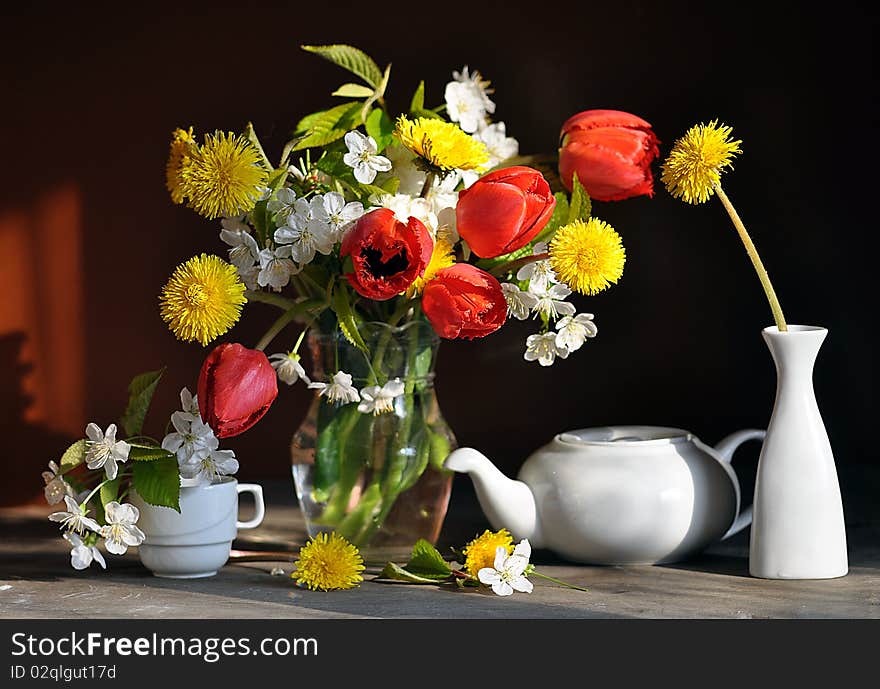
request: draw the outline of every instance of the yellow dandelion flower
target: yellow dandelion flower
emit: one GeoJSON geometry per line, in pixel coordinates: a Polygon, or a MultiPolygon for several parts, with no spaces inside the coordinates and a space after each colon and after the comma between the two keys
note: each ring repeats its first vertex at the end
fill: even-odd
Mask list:
{"type": "Polygon", "coordinates": [[[177,267],[160,294],[161,316],[178,339],[189,342],[198,341],[204,346],[230,329],[240,318],[242,305],[246,303],[245,288],[235,267],[216,256],[203,254],[192,258],[177,267]]]}
{"type": "Polygon", "coordinates": [[[194,148],[184,160],[180,170],[181,189],[189,204],[196,212],[210,219],[241,214],[253,209],[267,182],[268,173],[263,165],[260,153],[246,138],[231,133],[217,132],[213,135],[206,134],[204,144],[194,148]]]}
{"type": "Polygon", "coordinates": [[[670,194],[691,204],[704,203],[714,192],[715,188],[720,182],[720,175],[725,167],[731,167],[734,156],[741,153],[740,140],[734,140],[730,138],[732,130],[728,125],[719,125],[716,119],[707,124],[695,125],[676,141],[661,169],[661,179],[670,194]]]}
{"type": "Polygon", "coordinates": [[[179,204],[184,201],[183,182],[180,174],[185,160],[196,147],[195,139],[193,137],[193,128],[189,127],[188,131],[178,128],[174,130],[170,146],[169,155],[166,165],[166,186],[174,203],[179,204]]]}
{"type": "Polygon", "coordinates": [[[337,532],[329,533],[321,533],[314,537],[300,549],[299,558],[296,563],[296,570],[290,575],[297,583],[310,589],[327,591],[337,589],[348,589],[358,585],[363,579],[361,575],[364,569],[363,560],[357,548],[337,532]]]}
{"type": "Polygon", "coordinates": [[[578,220],[559,228],[550,243],[549,250],[551,265],[558,278],[568,285],[571,289],[586,295],[595,295],[619,280],[623,272],[625,261],[625,251],[620,236],[609,224],[596,218],[590,218],[586,221],[578,220]]]}
{"type": "Polygon", "coordinates": [[[504,547],[510,555],[514,548],[511,534],[505,528],[496,532],[486,531],[481,535],[475,538],[463,548],[462,553],[466,557],[464,567],[469,574],[476,577],[480,569],[493,567],[497,548],[504,547]]]}
{"type": "Polygon", "coordinates": [[[406,297],[411,298],[417,295],[421,294],[426,284],[434,279],[439,271],[455,264],[455,260],[452,242],[446,237],[439,234],[435,240],[433,251],[429,262],[422,276],[415,279],[415,280],[406,291],[406,297]]]}
{"type": "Polygon", "coordinates": [[[396,123],[395,134],[403,145],[425,161],[430,167],[444,173],[454,169],[473,170],[483,171],[489,161],[489,154],[485,145],[467,134],[456,125],[440,119],[430,118],[419,118],[411,120],[401,114],[396,123]]]}

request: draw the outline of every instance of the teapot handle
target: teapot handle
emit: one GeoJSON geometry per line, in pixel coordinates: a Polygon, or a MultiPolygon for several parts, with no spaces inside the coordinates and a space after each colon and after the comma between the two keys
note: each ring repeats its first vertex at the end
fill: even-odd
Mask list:
{"type": "MultiPolygon", "coordinates": [[[[763,440],[766,435],[766,431],[758,429],[749,429],[735,432],[721,440],[714,448],[720,459],[727,464],[731,463],[734,453],[742,443],[751,440],[763,440]]],[[[731,527],[722,538],[722,541],[738,533],[751,524],[753,513],[751,505],[738,514],[731,527]]]]}

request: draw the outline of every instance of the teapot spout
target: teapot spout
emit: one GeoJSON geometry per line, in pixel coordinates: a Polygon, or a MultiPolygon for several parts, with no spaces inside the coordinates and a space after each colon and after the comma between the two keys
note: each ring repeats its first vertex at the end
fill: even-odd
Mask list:
{"type": "Polygon", "coordinates": [[[523,482],[510,479],[500,472],[486,456],[472,448],[462,448],[451,453],[444,463],[444,467],[456,472],[470,474],[480,504],[493,529],[507,528],[515,540],[528,539],[533,547],[542,547],[539,520],[534,496],[530,488],[523,482]]]}

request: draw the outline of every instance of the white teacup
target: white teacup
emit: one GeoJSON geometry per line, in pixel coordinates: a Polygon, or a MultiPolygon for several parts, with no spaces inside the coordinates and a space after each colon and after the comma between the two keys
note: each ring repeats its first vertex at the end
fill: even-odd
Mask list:
{"type": "Polygon", "coordinates": [[[255,528],[262,522],[265,512],[262,488],[257,484],[240,484],[233,477],[223,477],[208,485],[181,478],[180,499],[180,513],[168,507],[154,506],[147,503],[133,490],[130,502],[140,510],[138,525],[147,537],[138,549],[141,561],[155,576],[171,578],[196,578],[213,576],[227,562],[237,529],[255,528]],[[255,500],[255,516],[247,522],[238,522],[238,495],[243,492],[251,492],[255,500]]]}

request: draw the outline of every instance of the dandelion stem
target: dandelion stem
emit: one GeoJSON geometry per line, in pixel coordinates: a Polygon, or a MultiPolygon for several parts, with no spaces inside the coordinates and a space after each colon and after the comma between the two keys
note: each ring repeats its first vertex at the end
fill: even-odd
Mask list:
{"type": "Polygon", "coordinates": [[[254,348],[263,351],[286,326],[293,321],[304,314],[309,313],[314,309],[322,309],[326,304],[321,300],[312,299],[295,303],[272,324],[254,348]]]}
{"type": "Polygon", "coordinates": [[[273,305],[286,311],[295,305],[294,300],[274,294],[257,290],[247,290],[245,293],[248,302],[260,302],[273,305]]]}
{"type": "Polygon", "coordinates": [[[433,187],[434,182],[436,177],[435,173],[429,172],[426,176],[420,195],[420,198],[427,198],[428,195],[433,187]]]}
{"type": "Polygon", "coordinates": [[[565,587],[584,592],[589,592],[589,589],[581,587],[562,581],[541,573],[536,570],[532,570],[532,575],[552,582],[565,587]]]}
{"type": "Polygon", "coordinates": [[[730,217],[741,239],[757,273],[769,302],[773,316],[779,331],[784,333],[788,328],[781,307],[767,272],[758,254],[757,250],[737,212],[718,182],[714,186],[716,194],[730,217]]]}

